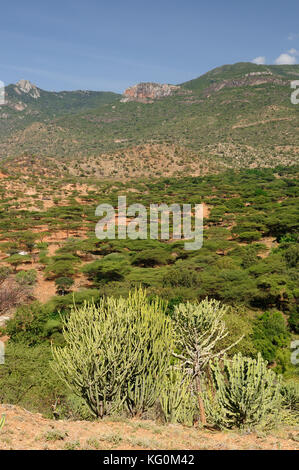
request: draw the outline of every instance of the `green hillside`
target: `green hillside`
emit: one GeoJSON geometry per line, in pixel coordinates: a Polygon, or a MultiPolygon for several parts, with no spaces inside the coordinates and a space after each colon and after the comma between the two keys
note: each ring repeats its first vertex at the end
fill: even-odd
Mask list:
{"type": "Polygon", "coordinates": [[[43,122],[66,114],[77,113],[83,110],[97,108],[106,103],[112,103],[121,96],[111,92],[82,91],[84,90],[71,91],[53,92],[45,91],[27,82],[29,87],[33,87],[27,91],[23,91],[18,82],[16,85],[8,85],[5,89],[5,105],[0,107],[0,116],[1,120],[0,131],[0,135],[4,137],[17,130],[25,128],[35,122],[43,122]]]}
{"type": "MultiPolygon", "coordinates": [[[[272,166],[280,163],[289,165],[298,162],[299,132],[299,107],[290,103],[291,90],[289,82],[299,76],[299,66],[259,66],[249,63],[238,63],[217,68],[194,80],[182,84],[180,89],[173,95],[146,103],[133,101],[123,102],[120,95],[97,92],[67,92],[55,93],[40,91],[40,96],[37,100],[26,96],[26,108],[20,111],[2,108],[0,155],[14,157],[26,153],[32,155],[52,157],[61,161],[67,159],[73,161],[79,172],[81,163],[90,157],[93,161],[93,172],[100,176],[103,159],[129,160],[127,177],[137,171],[140,161],[136,152],[137,146],[141,154],[145,146],[154,146],[149,158],[158,158],[156,146],[167,146],[167,151],[161,151],[161,160],[169,154],[169,146],[175,146],[172,174],[200,174],[193,168],[204,167],[206,171],[219,169],[255,166],[272,166]]],[[[8,95],[12,101],[18,99],[12,85],[8,89],[8,95]]],[[[164,161],[164,167],[169,166],[169,161],[164,161]]],[[[120,176],[126,176],[124,168],[120,176]]]]}
{"type": "Polygon", "coordinates": [[[201,91],[213,84],[225,80],[234,80],[244,78],[245,74],[256,73],[263,73],[261,74],[271,73],[273,76],[288,80],[296,80],[299,76],[299,65],[258,65],[248,62],[244,63],[242,62],[230,65],[224,65],[216,68],[197,78],[181,84],[185,88],[195,91],[201,91]]]}

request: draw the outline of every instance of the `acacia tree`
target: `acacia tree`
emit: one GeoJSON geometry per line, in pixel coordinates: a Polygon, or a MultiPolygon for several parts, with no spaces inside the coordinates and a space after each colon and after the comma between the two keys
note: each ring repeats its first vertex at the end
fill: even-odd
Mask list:
{"type": "Polygon", "coordinates": [[[28,231],[21,234],[19,240],[20,242],[25,248],[27,250],[31,253],[32,252],[35,245],[36,240],[38,237],[38,235],[32,232],[28,231]]]}
{"type": "Polygon", "coordinates": [[[221,341],[229,334],[222,316],[227,312],[228,307],[221,305],[219,301],[206,299],[201,302],[193,304],[189,302],[175,306],[173,315],[177,349],[180,352],[173,352],[173,356],[181,360],[183,366],[192,375],[195,388],[197,394],[201,421],[204,426],[206,423],[206,417],[202,395],[202,378],[206,367],[211,360],[222,355],[238,343],[242,338],[226,348],[221,348],[221,341]]]}
{"type": "Polygon", "coordinates": [[[31,259],[29,256],[25,255],[24,256],[22,255],[17,254],[10,256],[11,257],[5,259],[5,262],[10,264],[13,268],[15,273],[17,272],[17,267],[22,264],[27,263],[31,261],[31,259]]]}
{"type": "Polygon", "coordinates": [[[71,278],[64,276],[65,277],[60,277],[56,279],[55,278],[55,283],[58,295],[64,295],[69,292],[69,290],[72,286],[74,284],[74,280],[71,278]]]}

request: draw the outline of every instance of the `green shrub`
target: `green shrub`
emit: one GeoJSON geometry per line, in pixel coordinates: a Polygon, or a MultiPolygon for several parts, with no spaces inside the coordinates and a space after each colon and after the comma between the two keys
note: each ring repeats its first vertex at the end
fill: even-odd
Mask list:
{"type": "Polygon", "coordinates": [[[73,259],[58,259],[49,261],[45,270],[45,278],[49,280],[55,279],[59,277],[70,277],[75,274],[75,267],[79,260],[74,257],[71,258],[73,259]]]}
{"type": "Polygon", "coordinates": [[[283,384],[281,389],[281,393],[283,398],[282,404],[284,408],[293,412],[299,417],[299,383],[297,382],[292,381],[283,384]]]}
{"type": "Polygon", "coordinates": [[[257,231],[250,231],[246,232],[243,232],[238,235],[240,241],[244,241],[248,242],[257,241],[261,239],[261,233],[257,231]]]}
{"type": "Polygon", "coordinates": [[[27,345],[8,342],[5,349],[5,364],[1,365],[0,370],[0,403],[7,403],[20,405],[31,411],[40,412],[52,417],[52,407],[59,396],[61,401],[65,398],[68,392],[65,386],[50,369],[49,364],[51,357],[51,353],[49,345],[40,345],[33,348],[27,346],[27,345]]]}
{"type": "Polygon", "coordinates": [[[57,292],[59,295],[63,295],[67,294],[74,283],[74,280],[68,277],[60,277],[56,279],[55,278],[55,283],[57,291],[57,292]]]}
{"type": "Polygon", "coordinates": [[[47,319],[47,317],[42,305],[38,302],[30,303],[32,304],[19,306],[16,311],[14,317],[9,320],[6,325],[6,334],[11,337],[11,341],[26,343],[29,345],[34,345],[40,343],[44,339],[43,332],[44,325],[47,319]]]}
{"type": "MultiPolygon", "coordinates": [[[[255,320],[253,328],[253,342],[257,350],[260,351],[264,359],[271,363],[278,362],[277,352],[284,348],[289,348],[290,335],[288,331],[284,317],[280,312],[275,311],[273,312],[264,312],[259,318],[255,320]]],[[[280,364],[281,372],[283,372],[284,364],[280,364]]]]}
{"type": "Polygon", "coordinates": [[[24,285],[31,286],[36,282],[37,278],[37,274],[36,270],[32,269],[25,271],[23,270],[18,272],[15,277],[16,280],[19,284],[24,285]]]}
{"type": "Polygon", "coordinates": [[[31,260],[30,256],[26,255],[23,255],[15,254],[4,260],[11,265],[14,269],[15,273],[16,271],[18,266],[24,263],[27,263],[31,261],[31,260]]]}
{"type": "Polygon", "coordinates": [[[9,277],[12,273],[12,269],[8,267],[4,266],[1,266],[0,269],[0,283],[2,282],[9,277]]]}
{"type": "Polygon", "coordinates": [[[133,257],[132,262],[133,265],[147,267],[153,267],[156,265],[163,265],[168,264],[171,260],[171,256],[166,250],[158,248],[153,248],[155,249],[150,249],[142,251],[138,253],[133,257]]]}
{"type": "Polygon", "coordinates": [[[288,267],[290,268],[294,268],[298,267],[299,261],[299,248],[298,244],[292,243],[290,243],[287,247],[286,249],[282,250],[282,254],[286,261],[288,267]]]}
{"type": "Polygon", "coordinates": [[[288,320],[290,327],[294,332],[298,334],[299,332],[299,306],[297,305],[295,305],[290,312],[290,314],[288,320]]]}
{"type": "Polygon", "coordinates": [[[128,261],[122,256],[121,259],[117,259],[105,257],[104,259],[95,261],[83,267],[82,272],[87,275],[88,279],[93,280],[95,284],[107,283],[113,281],[119,281],[123,280],[125,276],[129,271],[130,269],[128,261]]]}
{"type": "Polygon", "coordinates": [[[178,262],[173,266],[168,268],[163,278],[163,285],[174,287],[180,286],[187,287],[193,287],[199,285],[199,277],[197,272],[192,267],[184,266],[183,263],[178,262]]]}
{"type": "Polygon", "coordinates": [[[239,353],[231,359],[225,358],[221,361],[218,359],[211,363],[212,385],[213,392],[207,390],[205,394],[205,403],[209,418],[213,422],[218,425],[225,428],[231,428],[235,427],[245,429],[252,429],[258,426],[264,428],[274,426],[278,421],[281,408],[282,397],[280,392],[281,386],[281,379],[271,370],[267,368],[267,364],[259,353],[258,359],[245,358],[239,353]]]}

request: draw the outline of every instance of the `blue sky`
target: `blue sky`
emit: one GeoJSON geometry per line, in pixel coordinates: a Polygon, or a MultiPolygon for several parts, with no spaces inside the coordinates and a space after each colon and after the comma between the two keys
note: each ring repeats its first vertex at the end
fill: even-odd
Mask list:
{"type": "Polygon", "coordinates": [[[256,59],[259,63],[299,63],[299,0],[252,0],[247,2],[240,0],[212,0],[208,1],[194,0],[150,0],[84,0],[49,0],[44,2],[33,0],[15,0],[8,3],[1,2],[1,22],[0,35],[1,45],[0,78],[5,84],[13,83],[22,78],[28,79],[43,89],[52,90],[91,89],[121,92],[127,87],[141,81],[153,81],[176,84],[197,77],[215,67],[225,64],[256,59]]]}

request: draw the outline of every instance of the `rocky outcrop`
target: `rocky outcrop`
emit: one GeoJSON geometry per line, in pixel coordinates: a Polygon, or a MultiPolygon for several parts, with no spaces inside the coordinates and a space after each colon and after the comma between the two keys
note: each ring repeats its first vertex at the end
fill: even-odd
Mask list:
{"type": "Polygon", "coordinates": [[[264,84],[271,83],[279,85],[285,85],[289,83],[288,81],[268,75],[273,75],[270,73],[265,73],[259,72],[261,73],[256,73],[246,74],[243,78],[227,80],[220,81],[211,85],[204,90],[204,95],[207,96],[211,95],[213,92],[217,92],[226,87],[230,87],[231,88],[235,87],[250,86],[255,86],[264,84]]]}
{"type": "Polygon", "coordinates": [[[19,102],[17,103],[12,103],[11,102],[10,107],[16,110],[17,111],[24,111],[22,110],[26,109],[27,105],[25,103],[19,102]]]}
{"type": "Polygon", "coordinates": [[[151,102],[156,99],[159,99],[173,94],[181,88],[174,85],[154,83],[150,82],[140,83],[125,90],[124,97],[121,101],[124,102],[133,101],[137,101],[146,103],[151,102]]]}
{"type": "Polygon", "coordinates": [[[28,94],[30,96],[35,99],[39,98],[40,96],[40,92],[38,88],[28,80],[24,80],[22,79],[16,83],[15,91],[20,95],[22,93],[28,94]]]}

